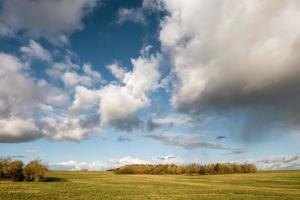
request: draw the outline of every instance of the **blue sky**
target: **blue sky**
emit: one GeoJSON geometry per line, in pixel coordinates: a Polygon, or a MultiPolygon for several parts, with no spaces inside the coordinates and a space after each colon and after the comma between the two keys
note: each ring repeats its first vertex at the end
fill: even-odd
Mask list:
{"type": "Polygon", "coordinates": [[[221,2],[217,1],[142,0],[138,1],[113,0],[60,0],[54,1],[40,0],[36,1],[2,0],[0,9],[0,156],[14,156],[26,162],[39,157],[53,168],[101,170],[131,163],[166,163],[187,164],[193,162],[207,163],[212,162],[253,162],[263,169],[289,169],[299,168],[300,147],[299,142],[300,109],[298,103],[300,99],[300,76],[298,52],[300,31],[299,3],[295,1],[284,2],[238,1],[221,2]]]}

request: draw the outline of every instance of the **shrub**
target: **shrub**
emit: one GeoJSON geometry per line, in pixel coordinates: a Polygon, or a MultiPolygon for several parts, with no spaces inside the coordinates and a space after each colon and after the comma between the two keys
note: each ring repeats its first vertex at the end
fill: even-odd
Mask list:
{"type": "Polygon", "coordinates": [[[10,158],[1,158],[0,161],[0,178],[9,179],[13,180],[14,181],[22,181],[23,179],[23,167],[24,165],[22,161],[18,160],[13,160],[10,158]]]}
{"type": "Polygon", "coordinates": [[[24,167],[24,165],[22,161],[18,160],[12,160],[12,159],[8,157],[9,158],[0,158],[0,179],[10,179],[14,181],[23,181],[24,179],[27,181],[43,181],[45,178],[45,174],[47,170],[46,166],[42,164],[40,160],[36,160],[32,161],[29,163],[24,167]]]}
{"type": "Polygon", "coordinates": [[[23,181],[24,176],[23,173],[23,167],[24,165],[22,161],[18,160],[15,160],[11,162],[9,168],[9,173],[8,171],[9,176],[9,178],[10,176],[13,181],[23,181]]]}
{"type": "Polygon", "coordinates": [[[24,171],[24,176],[26,181],[34,181],[36,182],[45,180],[45,174],[47,170],[48,170],[46,166],[42,164],[40,160],[35,160],[30,162],[25,166],[24,171]]]}
{"type": "Polygon", "coordinates": [[[11,159],[9,158],[1,158],[0,161],[0,178],[9,178],[9,166],[11,162],[11,159]]]}

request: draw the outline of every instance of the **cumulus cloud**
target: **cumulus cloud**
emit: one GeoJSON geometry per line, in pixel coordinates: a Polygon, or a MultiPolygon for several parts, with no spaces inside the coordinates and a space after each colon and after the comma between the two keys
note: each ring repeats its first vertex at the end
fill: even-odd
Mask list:
{"type": "Polygon", "coordinates": [[[184,160],[181,158],[177,156],[173,155],[169,155],[165,156],[160,156],[156,158],[144,159],[137,158],[129,156],[124,157],[117,159],[111,159],[107,161],[101,161],[81,162],[73,161],[73,160],[57,163],[52,164],[51,163],[50,168],[58,169],[73,170],[84,170],[95,171],[99,171],[117,168],[125,165],[132,164],[183,164],[184,160]]]}
{"type": "MultiPolygon", "coordinates": [[[[23,63],[16,57],[10,54],[0,53],[0,127],[0,143],[15,142],[23,142],[32,140],[43,137],[54,139],[68,139],[78,141],[86,137],[95,130],[96,125],[93,116],[86,115],[78,117],[68,116],[66,106],[68,106],[68,93],[59,88],[55,87],[51,85],[43,79],[37,79],[30,76],[30,67],[23,63]]],[[[85,107],[88,105],[82,105],[83,101],[88,103],[89,94],[89,90],[80,87],[77,91],[80,91],[71,108],[78,112],[82,106],[85,107]],[[82,93],[86,95],[83,100],[82,93]]]]}
{"type": "Polygon", "coordinates": [[[198,134],[193,134],[185,135],[172,133],[170,134],[149,134],[144,136],[158,141],[162,143],[163,144],[173,146],[178,146],[182,147],[186,149],[190,149],[203,148],[210,149],[223,150],[236,154],[244,153],[244,151],[240,149],[227,147],[221,144],[217,143],[210,142],[200,138],[198,134]]]}
{"type": "Polygon", "coordinates": [[[72,62],[71,58],[67,56],[63,62],[54,62],[51,68],[46,69],[46,74],[52,78],[58,79],[59,80],[63,82],[64,86],[69,88],[73,88],[79,85],[90,87],[97,83],[99,83],[101,79],[101,75],[99,71],[94,70],[90,64],[84,63],[82,66],[76,63],[72,62]]]}
{"type": "Polygon", "coordinates": [[[89,64],[85,63],[82,68],[83,68],[83,72],[88,76],[92,78],[94,80],[100,80],[101,78],[101,74],[98,72],[92,69],[92,68],[91,64],[89,64]]]}
{"type": "Polygon", "coordinates": [[[20,49],[20,51],[30,58],[41,59],[39,60],[46,61],[50,61],[52,60],[52,56],[51,55],[48,51],[49,50],[44,49],[40,44],[33,40],[30,40],[28,46],[22,46],[20,49]]]}
{"type": "Polygon", "coordinates": [[[39,38],[43,37],[53,42],[67,43],[67,35],[72,33],[78,30],[82,30],[84,26],[82,23],[82,19],[91,12],[94,7],[96,6],[97,0],[73,0],[75,1],[65,0],[47,1],[39,0],[35,1],[29,0],[5,0],[1,2],[0,21],[0,34],[6,36],[23,32],[27,35],[33,37],[39,38]]]}
{"type": "Polygon", "coordinates": [[[242,109],[245,114],[246,123],[244,132],[252,133],[272,132],[271,128],[280,124],[288,127],[299,126],[300,118],[300,110],[299,103],[300,97],[298,90],[300,83],[299,79],[300,73],[299,65],[300,61],[298,54],[300,37],[300,16],[299,12],[300,6],[299,1],[261,1],[257,0],[235,1],[196,1],[164,0],[165,7],[169,14],[161,23],[160,39],[163,52],[169,56],[176,76],[171,102],[172,106],[178,111],[187,113],[198,114],[210,112],[221,114],[225,112],[236,112],[242,109]],[[268,131],[263,130],[265,127],[268,131]]]}
{"type": "Polygon", "coordinates": [[[40,137],[39,129],[35,124],[33,120],[34,119],[27,119],[21,118],[12,117],[4,119],[0,119],[0,142],[6,143],[10,143],[23,142],[34,140],[40,137]]]}
{"type": "Polygon", "coordinates": [[[50,138],[50,139],[59,140],[65,139],[69,140],[78,141],[78,142],[84,138],[88,137],[95,129],[95,126],[85,126],[82,120],[85,120],[79,117],[73,117],[61,115],[56,115],[54,116],[47,116],[42,118],[40,122],[41,123],[43,128],[42,131],[44,136],[50,138]]]}
{"type": "Polygon", "coordinates": [[[99,111],[101,119],[101,124],[104,125],[110,124],[116,127],[131,130],[133,126],[139,127],[139,120],[136,115],[137,111],[142,108],[149,105],[150,101],[148,97],[149,92],[153,91],[157,88],[158,82],[160,75],[158,70],[159,62],[159,56],[151,56],[149,57],[141,56],[136,59],[131,60],[133,66],[133,70],[125,73],[123,77],[121,85],[111,84],[107,85],[99,91],[100,97],[99,111]]]}
{"type": "Polygon", "coordinates": [[[1,110],[0,117],[6,117],[17,113],[20,114],[25,113],[29,110],[35,110],[36,106],[43,102],[46,104],[54,104],[58,105],[67,99],[67,95],[63,94],[61,90],[50,85],[46,81],[42,80],[36,80],[29,75],[27,65],[23,63],[16,57],[10,54],[0,53],[0,112],[1,110]]]}
{"type": "Polygon", "coordinates": [[[107,67],[114,76],[115,77],[119,80],[122,81],[124,79],[127,72],[126,71],[123,67],[119,66],[119,64],[115,62],[116,63],[113,63],[109,65],[107,65],[107,67]]]}
{"type": "Polygon", "coordinates": [[[76,86],[75,91],[74,100],[70,108],[68,109],[73,113],[77,113],[77,114],[87,110],[87,109],[92,107],[96,105],[99,100],[99,95],[97,90],[91,90],[86,88],[82,86],[76,86]]]}
{"type": "Polygon", "coordinates": [[[89,77],[84,75],[80,75],[76,72],[70,72],[68,71],[64,73],[62,79],[64,83],[65,86],[69,87],[79,85],[79,84],[84,85],[90,86],[92,82],[92,79],[89,77]]]}

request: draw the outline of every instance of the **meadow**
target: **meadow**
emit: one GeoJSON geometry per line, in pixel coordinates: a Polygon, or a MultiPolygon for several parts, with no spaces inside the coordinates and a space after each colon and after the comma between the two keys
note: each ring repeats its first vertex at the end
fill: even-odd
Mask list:
{"type": "Polygon", "coordinates": [[[260,172],[248,174],[205,175],[201,176],[175,175],[132,175],[116,174],[112,172],[65,171],[47,171],[48,182],[24,182],[0,181],[0,200],[24,200],[28,199],[49,200],[53,199],[70,200],[123,199],[133,200],[154,199],[251,199],[276,199],[280,200],[289,199],[300,199],[300,171],[278,171],[260,172]]]}

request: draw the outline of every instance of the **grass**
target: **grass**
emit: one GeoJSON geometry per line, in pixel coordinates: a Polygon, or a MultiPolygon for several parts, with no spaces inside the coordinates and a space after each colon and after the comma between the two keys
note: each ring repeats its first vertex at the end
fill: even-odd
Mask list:
{"type": "Polygon", "coordinates": [[[111,172],[82,172],[60,171],[51,171],[46,175],[50,177],[48,182],[35,183],[31,182],[20,182],[0,181],[0,199],[5,200],[28,199],[49,200],[54,199],[69,200],[124,199],[133,200],[152,199],[234,199],[278,199],[282,200],[287,199],[300,199],[300,171],[283,171],[259,172],[252,174],[209,175],[203,176],[163,175],[118,175],[111,172]]]}

